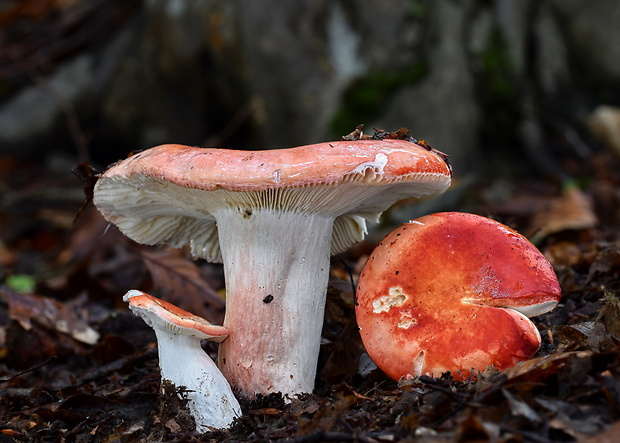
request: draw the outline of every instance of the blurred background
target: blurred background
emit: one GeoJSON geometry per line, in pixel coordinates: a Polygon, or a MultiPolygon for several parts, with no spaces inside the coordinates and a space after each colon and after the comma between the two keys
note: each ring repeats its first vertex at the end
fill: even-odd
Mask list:
{"type": "MultiPolygon", "coordinates": [[[[620,380],[617,361],[620,305],[620,1],[613,0],[0,0],[0,442],[12,435],[19,441],[126,441],[128,433],[140,433],[156,403],[158,388],[152,330],[130,313],[121,297],[128,289],[141,289],[219,324],[223,319],[225,291],[222,266],[188,258],[187,250],[135,244],[105,220],[86,198],[98,176],[84,161],[100,171],[133,152],[166,143],[245,149],[281,148],[339,139],[364,123],[364,131],[409,129],[413,136],[448,154],[455,173],[452,188],[438,198],[401,202],[385,213],[364,242],[333,258],[320,361],[322,384],[368,380],[374,387],[357,389],[394,414],[388,421],[373,409],[357,409],[361,396],[346,405],[365,414],[356,420],[341,419],[340,394],[316,414],[317,422],[333,415],[347,432],[373,429],[367,417],[412,428],[428,422],[444,433],[447,419],[466,425],[448,441],[480,436],[480,430],[531,429],[522,439],[540,441],[579,440],[594,434],[620,418],[620,380]],[[353,287],[369,254],[384,235],[405,221],[437,211],[471,212],[499,220],[527,236],[554,265],[565,296],[559,308],[536,323],[544,340],[541,354],[588,351],[569,364],[563,357],[532,366],[530,375],[500,388],[505,398],[487,397],[498,409],[477,418],[463,404],[483,405],[483,397],[438,384],[423,402],[414,391],[396,402],[376,389],[378,384],[361,359],[363,350],[355,324],[353,287]],[[421,405],[422,420],[406,407],[405,402],[421,405]]],[[[288,414],[247,416],[271,438],[288,414]]],[[[143,437],[135,441],[162,441],[143,437]]]]}
{"type": "Polygon", "coordinates": [[[506,177],[534,175],[564,178],[580,173],[582,162],[602,147],[609,130],[591,122],[595,111],[611,112],[611,119],[619,119],[613,106],[620,105],[620,4],[615,0],[467,0],[338,0],[290,1],[260,0],[0,0],[0,155],[66,164],[88,159],[100,169],[134,151],[165,143],[246,149],[278,148],[336,139],[363,123],[368,133],[374,128],[392,131],[405,126],[417,138],[450,155],[457,177],[473,174],[506,177]]]}

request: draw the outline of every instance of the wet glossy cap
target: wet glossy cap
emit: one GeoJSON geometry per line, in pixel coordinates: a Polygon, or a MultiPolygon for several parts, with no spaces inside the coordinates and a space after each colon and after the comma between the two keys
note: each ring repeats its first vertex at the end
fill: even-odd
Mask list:
{"type": "Polygon", "coordinates": [[[395,379],[423,375],[439,376],[448,370],[456,377],[468,377],[471,369],[483,371],[490,364],[501,370],[533,356],[540,346],[540,334],[528,317],[541,314],[554,308],[562,296],[555,272],[547,260],[524,236],[497,222],[477,215],[461,213],[440,213],[423,217],[405,224],[390,233],[376,248],[363,269],[358,284],[356,313],[362,339],[369,355],[386,374],[395,379]]]}
{"type": "Polygon", "coordinates": [[[250,218],[253,211],[262,210],[285,211],[303,213],[310,212],[335,218],[331,253],[338,253],[364,238],[367,220],[376,220],[382,211],[400,199],[441,193],[447,189],[451,180],[451,170],[444,156],[428,147],[404,140],[385,139],[329,142],[287,149],[260,151],[245,151],[191,147],[178,145],[163,145],[144,151],[118,163],[105,172],[94,187],[94,202],[106,219],[118,225],[124,234],[138,242],[146,244],[166,243],[178,248],[189,243],[193,255],[213,261],[221,261],[216,222],[217,211],[236,211],[250,218]]]}

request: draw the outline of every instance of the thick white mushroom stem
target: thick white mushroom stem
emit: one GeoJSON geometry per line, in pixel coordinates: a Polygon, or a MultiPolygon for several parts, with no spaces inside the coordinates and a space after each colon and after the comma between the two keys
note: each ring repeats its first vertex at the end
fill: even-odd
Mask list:
{"type": "Polygon", "coordinates": [[[223,429],[229,428],[235,418],[241,416],[241,410],[228,382],[212,360],[203,350],[197,337],[171,334],[167,331],[155,329],[158,343],[158,350],[162,381],[168,380],[177,388],[184,387],[184,394],[188,400],[188,408],[195,421],[196,431],[205,432],[212,428],[223,429]]]}
{"type": "Polygon", "coordinates": [[[220,368],[230,383],[248,397],[277,392],[289,397],[313,390],[320,344],[329,272],[333,217],[289,211],[285,212],[267,209],[233,211],[229,210],[216,213],[226,281],[226,313],[224,324],[229,330],[229,336],[220,346],[220,368]]]}

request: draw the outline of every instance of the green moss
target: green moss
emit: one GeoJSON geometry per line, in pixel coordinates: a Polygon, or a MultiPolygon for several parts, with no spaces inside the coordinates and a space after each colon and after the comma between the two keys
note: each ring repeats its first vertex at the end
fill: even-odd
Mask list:
{"type": "Polygon", "coordinates": [[[24,293],[32,293],[36,286],[36,281],[32,276],[20,274],[16,274],[7,276],[5,283],[8,287],[12,289],[16,292],[21,294],[24,293]]]}
{"type": "Polygon", "coordinates": [[[427,6],[425,1],[421,1],[420,0],[416,1],[413,1],[410,3],[409,10],[411,16],[416,19],[422,19],[426,17],[427,13],[427,6]]]}
{"type": "Polygon", "coordinates": [[[330,124],[330,129],[334,135],[340,136],[349,133],[358,125],[372,120],[377,114],[380,108],[400,86],[417,82],[427,74],[428,69],[426,63],[418,62],[405,72],[376,72],[359,79],[353,83],[345,94],[340,108],[334,115],[330,124]]]}

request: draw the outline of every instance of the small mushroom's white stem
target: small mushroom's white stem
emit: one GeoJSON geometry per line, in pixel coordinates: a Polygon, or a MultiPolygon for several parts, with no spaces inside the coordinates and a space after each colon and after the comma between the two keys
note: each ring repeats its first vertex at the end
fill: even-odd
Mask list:
{"type": "Polygon", "coordinates": [[[188,407],[196,423],[196,431],[207,432],[210,428],[223,429],[228,428],[236,417],[241,416],[241,410],[238,402],[233,394],[229,384],[211,358],[205,353],[200,344],[200,339],[193,336],[175,334],[167,330],[162,330],[155,328],[158,344],[159,360],[162,380],[168,380],[177,388],[184,387],[188,400],[188,407]]]}
{"type": "Polygon", "coordinates": [[[224,325],[229,331],[229,336],[220,346],[220,368],[232,385],[249,397],[254,397],[256,393],[267,394],[275,391],[290,396],[313,391],[320,344],[329,272],[333,218],[320,215],[263,209],[254,211],[234,210],[216,214],[226,282],[226,313],[224,325]]]}

